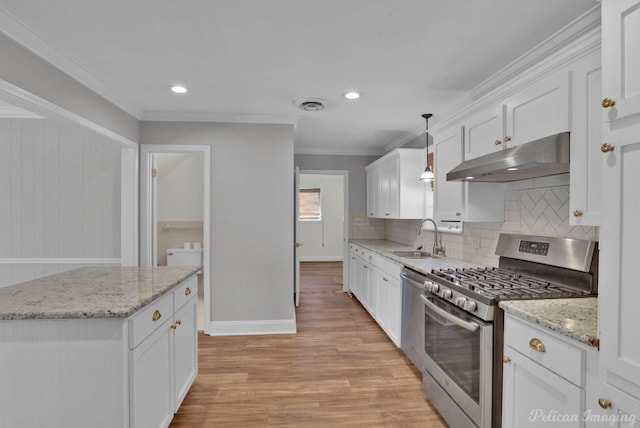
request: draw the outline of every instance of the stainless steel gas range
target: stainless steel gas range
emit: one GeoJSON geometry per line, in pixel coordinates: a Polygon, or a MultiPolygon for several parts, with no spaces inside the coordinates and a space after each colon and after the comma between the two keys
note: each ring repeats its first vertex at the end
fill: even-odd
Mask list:
{"type": "Polygon", "coordinates": [[[477,427],[501,427],[503,323],[503,312],[497,307],[500,300],[577,298],[597,295],[597,277],[598,253],[597,242],[563,238],[500,234],[495,254],[500,255],[498,268],[445,269],[435,270],[425,275],[405,268],[403,275],[414,283],[423,283],[425,291],[421,296],[424,307],[424,322],[423,389],[427,397],[451,426],[456,428],[477,427]]]}

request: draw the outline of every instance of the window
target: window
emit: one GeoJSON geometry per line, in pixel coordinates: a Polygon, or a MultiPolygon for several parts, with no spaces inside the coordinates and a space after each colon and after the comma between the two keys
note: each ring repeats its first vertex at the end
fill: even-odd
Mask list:
{"type": "Polygon", "coordinates": [[[299,206],[299,220],[308,221],[321,221],[321,205],[320,188],[307,188],[305,189],[300,189],[299,206]]]}

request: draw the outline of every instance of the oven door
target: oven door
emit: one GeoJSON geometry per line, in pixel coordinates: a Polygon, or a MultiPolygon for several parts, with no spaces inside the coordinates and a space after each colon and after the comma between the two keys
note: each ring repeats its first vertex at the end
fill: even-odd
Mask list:
{"type": "Polygon", "coordinates": [[[466,420],[471,420],[476,427],[491,427],[492,368],[493,350],[493,324],[477,318],[444,300],[434,297],[422,295],[425,313],[425,374],[425,392],[435,397],[428,397],[449,423],[459,426],[470,426],[466,420]],[[458,407],[452,409],[451,403],[458,407]],[[439,402],[444,409],[438,407],[439,402]]]}

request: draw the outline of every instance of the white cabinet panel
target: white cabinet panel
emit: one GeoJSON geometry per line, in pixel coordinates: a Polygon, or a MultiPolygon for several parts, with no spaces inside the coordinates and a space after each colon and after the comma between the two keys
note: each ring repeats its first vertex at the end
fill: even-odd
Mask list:
{"type": "Polygon", "coordinates": [[[174,331],[174,372],[175,376],[174,389],[174,405],[173,412],[177,411],[189,390],[191,385],[195,379],[198,369],[198,360],[197,356],[198,350],[197,321],[197,298],[192,298],[175,316],[175,321],[176,327],[174,331]]]}
{"type": "Polygon", "coordinates": [[[588,56],[572,66],[573,70],[573,129],[571,133],[570,192],[570,225],[600,225],[602,166],[602,155],[600,148],[602,141],[602,109],[599,104],[602,97],[602,80],[601,51],[597,50],[588,56]]]}
{"type": "Polygon", "coordinates": [[[450,182],[446,181],[446,174],[455,167],[462,161],[463,143],[463,127],[456,126],[434,136],[434,171],[435,179],[434,202],[434,216],[436,220],[462,220],[462,211],[463,183],[454,181],[450,182]]]}
{"type": "Polygon", "coordinates": [[[506,132],[507,148],[512,147],[554,134],[562,132],[570,131],[570,116],[571,112],[569,87],[570,73],[565,70],[561,70],[545,77],[539,81],[523,89],[507,100],[507,111],[506,132]]]}
{"type": "Polygon", "coordinates": [[[506,110],[506,106],[499,104],[477,113],[465,121],[463,125],[465,130],[464,147],[464,160],[469,160],[484,155],[504,149],[506,145],[503,142],[506,110]]]}

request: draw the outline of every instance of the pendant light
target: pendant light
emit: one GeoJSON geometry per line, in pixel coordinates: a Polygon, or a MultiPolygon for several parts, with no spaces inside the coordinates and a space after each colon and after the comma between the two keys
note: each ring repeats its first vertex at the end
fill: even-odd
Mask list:
{"type": "MultiPolygon", "coordinates": [[[[434,180],[434,176],[433,172],[429,166],[428,163],[423,173],[421,174],[420,179],[422,181],[430,181],[434,180]]],[[[428,119],[432,117],[433,115],[429,113],[422,115],[426,122],[426,153],[428,157],[429,134],[428,131],[428,119]]]]}

